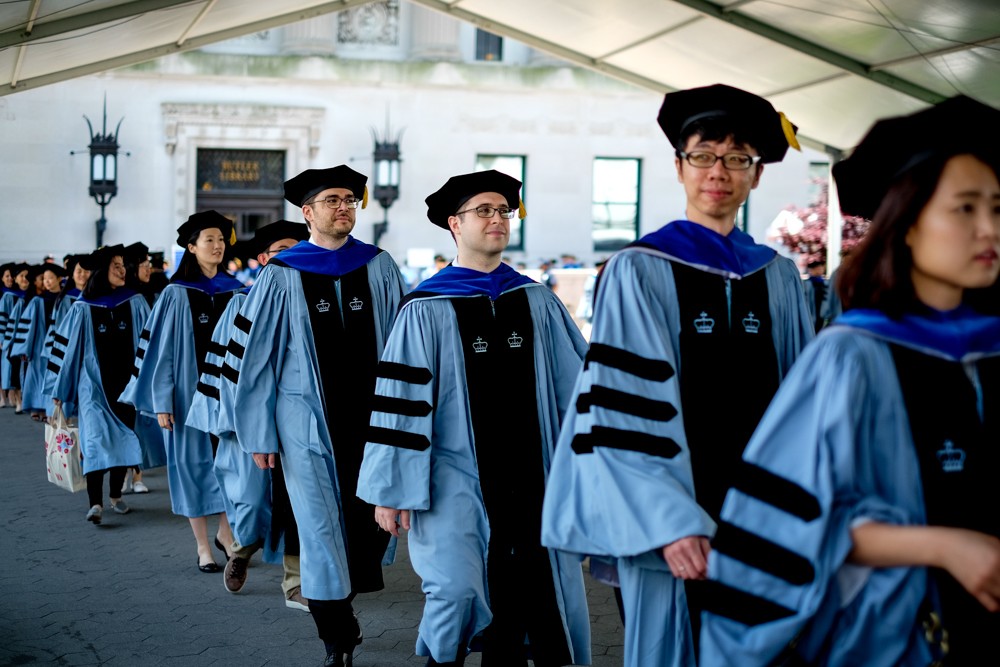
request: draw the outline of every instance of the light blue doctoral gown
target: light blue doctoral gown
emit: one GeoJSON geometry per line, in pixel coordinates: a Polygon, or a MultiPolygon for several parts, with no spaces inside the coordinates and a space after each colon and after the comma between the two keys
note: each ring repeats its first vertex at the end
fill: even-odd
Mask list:
{"type": "MultiPolygon", "coordinates": [[[[368,442],[359,478],[358,496],[371,504],[411,510],[411,528],[408,540],[410,558],[426,597],[416,648],[417,655],[431,655],[439,662],[455,660],[455,648],[461,649],[492,620],[487,591],[486,562],[490,531],[479,480],[468,399],[464,357],[454,308],[447,296],[413,300],[402,307],[381,362],[401,364],[428,376],[416,382],[378,377],[376,395],[431,405],[434,410],[423,416],[407,416],[373,411],[371,425],[426,437],[432,445],[423,451],[368,442]]],[[[574,381],[587,345],[564,307],[549,289],[535,282],[514,289],[526,289],[533,323],[538,412],[544,465],[547,475],[561,420],[568,407],[574,381]]],[[[579,557],[549,549],[556,597],[574,664],[590,664],[590,624],[579,557]]],[[[503,406],[498,406],[498,419],[503,420],[503,406]]]]}
{"type": "MultiPolygon", "coordinates": [[[[769,573],[738,558],[714,550],[709,557],[709,577],[746,594],[742,609],[752,611],[758,620],[749,623],[706,612],[703,616],[700,653],[702,667],[768,665],[794,638],[799,653],[811,664],[838,667],[877,665],[927,667],[933,658],[919,625],[921,605],[929,597],[926,568],[870,568],[845,562],[852,547],[851,529],[857,522],[870,521],[903,525],[921,525],[926,523],[920,468],[911,434],[910,422],[889,343],[895,342],[928,354],[961,360],[973,379],[975,361],[1000,354],[1000,326],[995,327],[990,351],[953,357],[854,326],[834,325],[823,332],[807,349],[780,388],[743,455],[758,471],[759,481],[750,488],[729,490],[722,511],[722,520],[772,543],[771,551],[784,554],[782,572],[769,573]]],[[[958,328],[956,337],[970,334],[958,328]]]]}
{"type": "MultiPolygon", "coordinates": [[[[680,316],[672,267],[668,259],[681,260],[650,248],[630,248],[614,256],[606,265],[598,287],[590,349],[562,430],[545,496],[542,530],[543,545],[579,554],[617,559],[626,615],[625,667],[693,666],[695,659],[683,583],[673,578],[659,549],[683,537],[702,535],[711,538],[715,532],[714,522],[694,500],[693,478],[680,398],[680,316]],[[657,408],[658,415],[642,416],[595,404],[580,412],[577,399],[591,397],[597,392],[622,392],[628,402],[657,408]],[[601,446],[601,437],[621,431],[625,440],[654,443],[647,451],[601,446]]],[[[800,278],[793,262],[776,256],[761,269],[765,271],[778,371],[784,377],[801,348],[813,337],[813,325],[808,318],[800,278]]],[[[725,418],[725,400],[735,400],[740,388],[720,385],[719,416],[725,418]]],[[[712,270],[736,280],[740,276],[712,270]]],[[[682,262],[704,271],[706,266],[682,262]]]]}
{"type": "Polygon", "coordinates": [[[10,388],[12,383],[12,368],[7,355],[8,347],[12,339],[16,322],[12,316],[19,297],[20,292],[13,290],[6,290],[0,297],[0,389],[6,390],[10,388]]]}
{"type": "MultiPolygon", "coordinates": [[[[55,336],[59,325],[68,313],[70,308],[79,298],[81,293],[75,288],[71,288],[58,300],[53,310],[51,322],[46,333],[43,353],[47,363],[50,358],[55,336]]],[[[54,406],[51,401],[52,395],[52,388],[57,374],[47,371],[43,376],[43,401],[46,405],[47,415],[52,416],[54,406]]],[[[76,404],[64,402],[61,407],[64,414],[68,417],[76,415],[76,404]]]]}
{"type": "Polygon", "coordinates": [[[232,393],[233,384],[222,381],[220,373],[225,357],[225,349],[234,331],[234,321],[246,298],[246,293],[238,293],[231,299],[216,325],[205,361],[205,371],[201,375],[186,421],[188,427],[216,435],[219,439],[214,465],[214,469],[226,506],[226,514],[236,538],[241,545],[250,545],[262,540],[265,547],[265,561],[280,562],[270,550],[270,543],[266,538],[271,523],[270,472],[258,468],[250,455],[242,450],[236,440],[233,424],[219,425],[221,392],[232,393]]]}
{"type": "MultiPolygon", "coordinates": [[[[260,273],[240,313],[246,330],[236,327],[231,341],[242,348],[242,358],[228,352],[223,373],[224,381],[237,378],[231,401],[223,393],[218,420],[220,431],[231,428],[244,452],[281,454],[286,486],[299,530],[302,595],[309,600],[342,600],[352,592],[345,543],[335,463],[322,399],[317,389],[320,385],[314,341],[299,271],[270,262],[260,273]]],[[[368,283],[371,291],[377,350],[380,355],[389,333],[403,290],[402,276],[389,254],[382,251],[367,263],[368,283]]]]}
{"type": "Polygon", "coordinates": [[[147,327],[142,334],[136,358],[136,369],[120,400],[155,419],[156,413],[171,413],[175,419],[172,431],[164,433],[169,488],[173,513],[192,518],[225,512],[225,504],[215,475],[212,447],[208,434],[186,426],[187,414],[196,391],[198,372],[190,303],[187,294],[189,287],[172,282],[164,290],[154,305],[147,327]]]}
{"type": "Polygon", "coordinates": [[[40,295],[35,297],[22,308],[16,336],[11,346],[10,354],[26,356],[27,361],[22,363],[22,398],[23,410],[45,412],[51,405],[51,398],[45,394],[45,380],[48,357],[46,343],[49,326],[45,311],[45,296],[40,295]]]}
{"type": "MultiPolygon", "coordinates": [[[[104,394],[98,357],[93,334],[92,309],[105,307],[80,300],[71,306],[63,318],[52,351],[50,373],[55,376],[52,385],[52,397],[78,405],[78,420],[84,473],[120,466],[137,465],[141,459],[140,445],[136,434],[113,414],[108,397],[104,394]]],[[[133,340],[132,352],[123,349],[122,354],[132,354],[138,347],[140,333],[149,314],[148,306],[142,296],[134,293],[128,300],[131,309],[133,340]]]]}
{"type": "Polygon", "coordinates": [[[3,355],[8,362],[8,375],[7,379],[10,384],[6,385],[3,389],[10,389],[15,382],[22,391],[26,366],[22,361],[17,377],[13,377],[13,366],[10,361],[19,357],[21,353],[15,353],[14,349],[24,342],[18,340],[25,332],[24,326],[19,323],[26,305],[24,296],[18,296],[13,304],[12,309],[8,317],[8,322],[5,333],[3,355]]]}

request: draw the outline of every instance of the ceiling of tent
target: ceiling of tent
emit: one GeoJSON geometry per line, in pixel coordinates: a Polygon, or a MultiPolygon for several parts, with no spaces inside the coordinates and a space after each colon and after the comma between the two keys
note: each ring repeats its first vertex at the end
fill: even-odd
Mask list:
{"type": "MultiPolygon", "coordinates": [[[[960,93],[1000,108],[1000,10],[997,0],[543,0],[410,0],[579,64],[659,92],[719,82],[737,86],[765,96],[799,126],[801,135],[816,147],[839,151],[853,147],[875,118],[910,112],[960,93]]],[[[0,3],[0,96],[135,63],[364,4],[373,0],[270,0],[261,3],[242,0],[28,0],[0,3]]]]}

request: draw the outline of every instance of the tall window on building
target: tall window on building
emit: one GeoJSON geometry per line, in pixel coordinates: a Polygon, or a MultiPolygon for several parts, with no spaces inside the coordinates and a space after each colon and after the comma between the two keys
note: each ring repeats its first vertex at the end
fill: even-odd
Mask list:
{"type": "Polygon", "coordinates": [[[501,37],[480,29],[476,29],[476,61],[501,61],[503,54],[503,42],[501,37]]]}
{"type": "Polygon", "coordinates": [[[637,238],[639,223],[638,207],[640,192],[640,174],[641,160],[633,158],[595,158],[593,167],[592,239],[594,251],[612,251],[620,249],[637,238]]]}
{"type": "MultiPolygon", "coordinates": [[[[526,157],[515,155],[477,155],[474,171],[484,171],[492,169],[516,178],[524,184],[526,180],[526,157]]],[[[508,245],[508,250],[524,250],[524,224],[528,218],[522,220],[516,215],[510,222],[510,241],[508,245]]],[[[526,199],[526,186],[522,185],[521,198],[526,199]]],[[[510,206],[516,208],[520,202],[507,202],[510,206]]]]}

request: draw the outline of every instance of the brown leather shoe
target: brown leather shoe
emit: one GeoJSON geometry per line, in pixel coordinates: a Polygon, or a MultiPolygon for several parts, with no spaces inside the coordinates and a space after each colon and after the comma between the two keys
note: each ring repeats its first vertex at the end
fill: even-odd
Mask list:
{"type": "Polygon", "coordinates": [[[247,581],[249,559],[234,556],[229,558],[225,567],[224,576],[224,583],[226,590],[232,593],[239,593],[247,581]]]}

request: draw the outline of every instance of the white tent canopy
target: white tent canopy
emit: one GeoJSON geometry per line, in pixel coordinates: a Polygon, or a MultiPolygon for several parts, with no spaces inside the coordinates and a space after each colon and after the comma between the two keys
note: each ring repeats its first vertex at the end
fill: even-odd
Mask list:
{"type": "MultiPolygon", "coordinates": [[[[833,153],[851,148],[876,118],[907,113],[960,93],[1000,107],[1000,8],[994,0],[598,0],[410,0],[573,62],[660,92],[722,81],[763,95],[800,127],[803,140],[833,153]]],[[[0,4],[0,96],[136,63],[372,2],[367,0],[249,2],[245,0],[27,0],[0,4]]]]}

